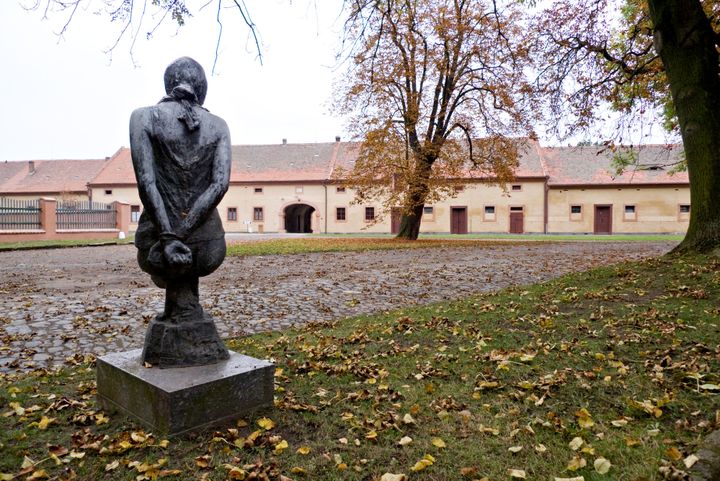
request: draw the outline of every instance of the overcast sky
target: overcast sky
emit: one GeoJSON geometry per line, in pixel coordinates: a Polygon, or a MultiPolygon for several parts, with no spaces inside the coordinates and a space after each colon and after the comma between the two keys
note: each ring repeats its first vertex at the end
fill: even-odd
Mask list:
{"type": "Polygon", "coordinates": [[[112,57],[105,52],[113,43],[121,26],[93,13],[102,2],[89,0],[87,10],[78,11],[63,38],[57,36],[64,22],[65,15],[55,15],[46,21],[41,11],[24,11],[17,0],[0,0],[0,63],[2,70],[0,85],[0,160],[58,159],[63,158],[101,158],[111,155],[121,146],[128,146],[128,118],[135,108],[156,103],[164,94],[162,77],[165,67],[176,58],[187,55],[199,61],[208,73],[209,86],[205,107],[228,122],[234,144],[280,143],[284,137],[290,142],[329,142],[343,133],[343,120],[329,115],[333,80],[338,76],[335,59],[342,24],[339,16],[342,0],[322,0],[316,12],[313,2],[306,0],[250,0],[246,2],[263,41],[263,66],[256,58],[255,48],[240,15],[230,8],[222,12],[224,27],[216,73],[211,76],[218,30],[215,19],[217,2],[200,12],[179,30],[170,26],[157,31],[150,41],[143,34],[151,28],[152,19],[141,29],[131,57],[129,36],[116,47],[112,57]]]}

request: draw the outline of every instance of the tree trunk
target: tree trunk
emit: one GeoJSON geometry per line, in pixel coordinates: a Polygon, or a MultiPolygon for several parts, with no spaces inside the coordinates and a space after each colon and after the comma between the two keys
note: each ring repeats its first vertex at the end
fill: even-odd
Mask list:
{"type": "Polygon", "coordinates": [[[419,234],[425,201],[429,190],[430,173],[435,157],[430,157],[420,154],[416,154],[416,165],[414,173],[413,180],[408,187],[407,195],[401,218],[400,228],[396,238],[407,240],[417,240],[419,234]]]}
{"type": "Polygon", "coordinates": [[[720,71],[718,54],[715,47],[716,37],[699,0],[649,0],[650,14],[654,25],[655,47],[663,62],[669,82],[674,106],[679,120],[690,180],[691,208],[690,222],[685,238],[675,251],[708,252],[720,248],[720,71]]]}

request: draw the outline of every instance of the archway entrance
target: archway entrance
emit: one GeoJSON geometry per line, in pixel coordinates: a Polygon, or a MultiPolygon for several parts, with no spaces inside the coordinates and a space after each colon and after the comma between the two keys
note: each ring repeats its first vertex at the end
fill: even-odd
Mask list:
{"type": "Polygon", "coordinates": [[[306,204],[293,204],[288,206],[284,209],[285,227],[285,231],[289,233],[312,233],[312,215],[315,211],[315,208],[306,204]]]}

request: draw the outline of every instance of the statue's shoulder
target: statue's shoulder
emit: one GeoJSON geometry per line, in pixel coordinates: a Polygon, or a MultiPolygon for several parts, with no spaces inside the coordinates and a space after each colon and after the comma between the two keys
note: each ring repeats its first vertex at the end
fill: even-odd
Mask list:
{"type": "Polygon", "coordinates": [[[229,136],[229,129],[227,124],[224,119],[208,111],[205,111],[207,121],[212,127],[216,132],[218,136],[229,136]]]}

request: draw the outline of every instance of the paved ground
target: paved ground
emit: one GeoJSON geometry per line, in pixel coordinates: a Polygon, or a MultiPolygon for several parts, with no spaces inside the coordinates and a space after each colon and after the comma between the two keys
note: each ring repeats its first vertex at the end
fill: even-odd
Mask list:
{"type": "MultiPolygon", "coordinates": [[[[201,300],[215,318],[222,336],[236,336],[246,333],[278,329],[311,321],[327,320],[390,309],[404,305],[458,298],[511,285],[526,284],[598,265],[657,255],[667,252],[673,245],[665,242],[589,243],[576,242],[486,246],[475,248],[452,248],[356,253],[335,253],[229,258],[217,272],[201,281],[201,300]]],[[[127,245],[49,250],[0,252],[0,373],[62,364],[70,355],[92,353],[97,355],[141,346],[147,322],[163,308],[163,294],[136,265],[134,246],[127,245]]]]}

